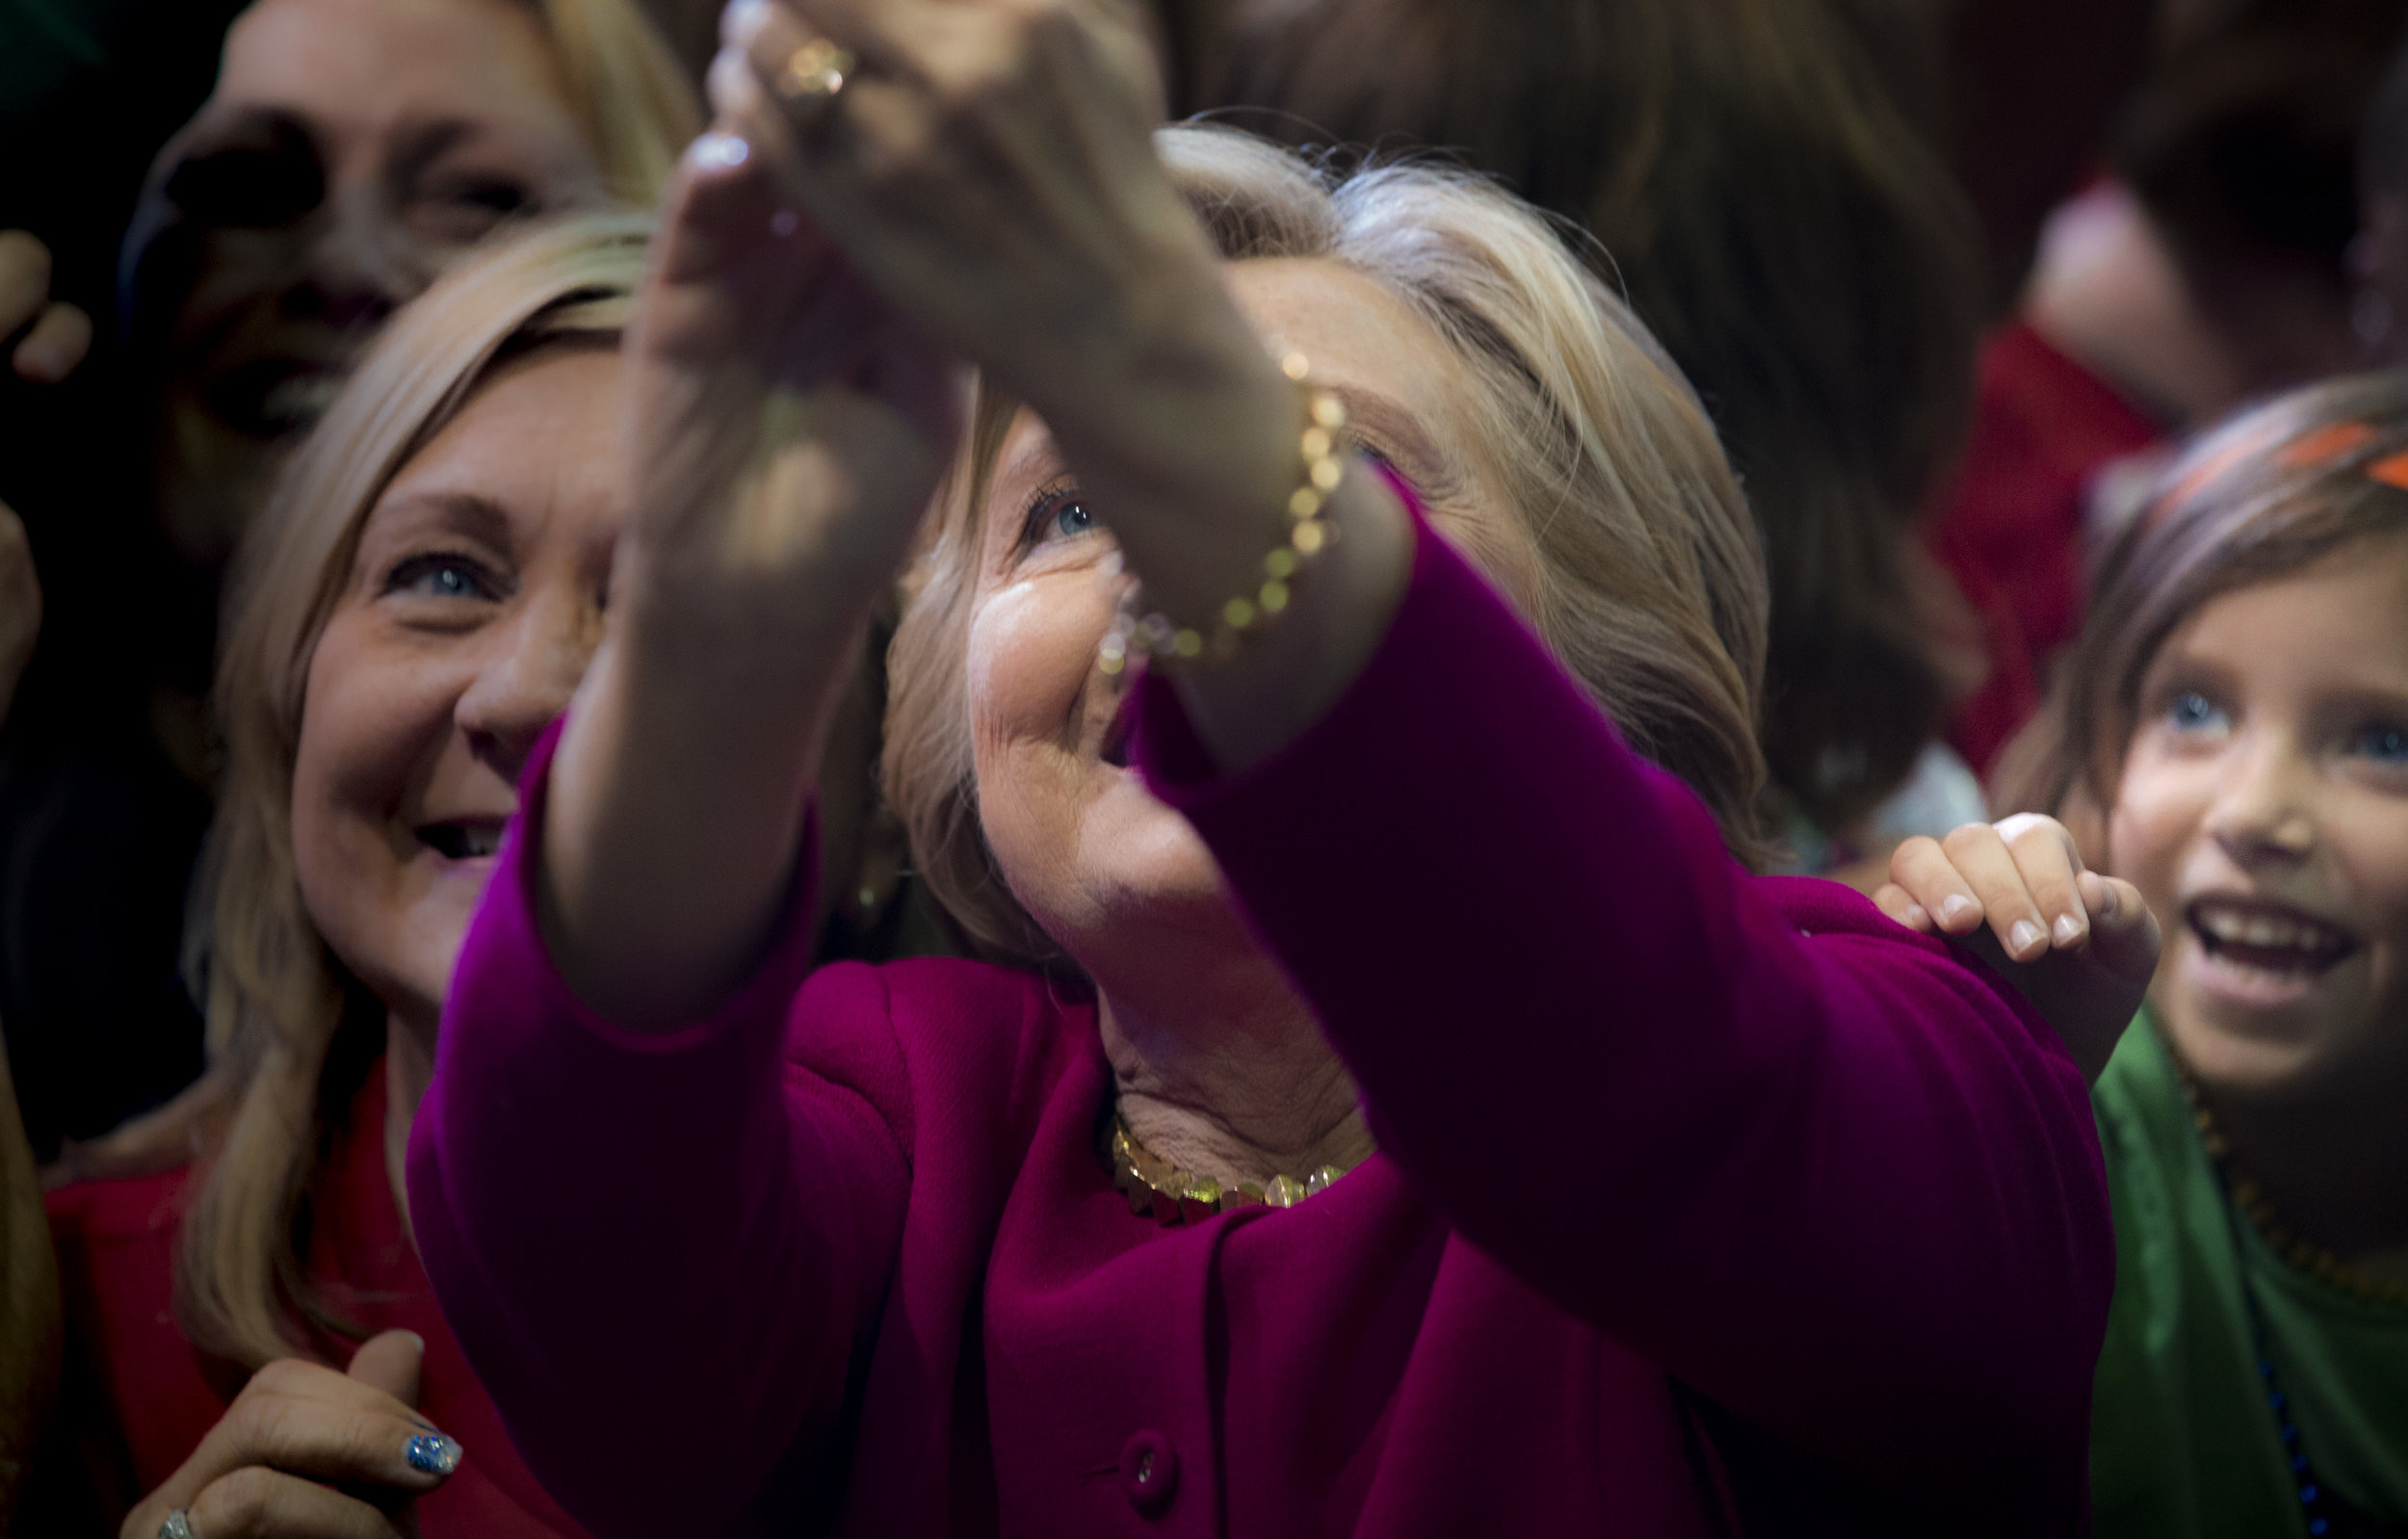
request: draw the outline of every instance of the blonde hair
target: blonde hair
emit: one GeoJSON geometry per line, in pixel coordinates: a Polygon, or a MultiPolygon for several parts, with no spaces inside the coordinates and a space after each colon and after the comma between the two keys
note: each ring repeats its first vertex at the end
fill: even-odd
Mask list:
{"type": "Polygon", "coordinates": [[[242,550],[215,699],[227,755],[225,782],[204,854],[187,963],[204,987],[212,1089],[235,1104],[186,1214],[175,1280],[176,1312],[187,1337],[205,1351],[255,1366],[306,1344],[297,1326],[352,1334],[303,1279],[311,1179],[331,1109],[320,1102],[330,1051],[361,988],[327,948],[305,909],[296,872],[290,803],[311,660],[371,511],[397,472],[460,411],[498,361],[545,346],[614,340],[630,316],[653,220],[621,213],[527,226],[468,259],[398,313],[292,460],[242,550]]]}
{"type": "Polygon", "coordinates": [[[659,200],[686,145],[700,132],[704,121],[692,85],[665,40],[634,0],[520,0],[534,6],[553,45],[573,111],[594,151],[605,183],[613,196],[631,207],[650,207],[659,200]]]}
{"type": "MultiPolygon", "coordinates": [[[[1505,495],[1507,531],[1452,529],[1639,751],[1683,778],[1715,813],[1735,852],[1759,856],[1754,810],[1766,770],[1756,738],[1768,598],[1757,533],[1711,423],[1675,367],[1626,307],[1576,260],[1542,217],[1487,182],[1459,171],[1399,165],[1338,177],[1265,142],[1221,128],[1162,129],[1156,142],[1173,178],[1227,260],[1320,257],[1377,281],[1429,322],[1466,369],[1468,432],[1505,495]]],[[[884,788],[906,826],[918,870],[971,938],[991,954],[1051,966],[1060,952],[1009,895],[979,826],[965,673],[969,605],[988,480],[1015,407],[982,391],[965,459],[947,493],[893,647],[884,788]]],[[[1450,523],[1445,494],[1427,487],[1440,521],[1450,523]]]]}

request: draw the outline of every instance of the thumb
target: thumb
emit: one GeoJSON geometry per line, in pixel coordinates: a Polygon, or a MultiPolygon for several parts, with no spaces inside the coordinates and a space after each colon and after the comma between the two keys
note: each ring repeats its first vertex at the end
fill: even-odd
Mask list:
{"type": "Polygon", "coordinates": [[[388,1394],[405,1404],[415,1408],[419,1396],[421,1368],[425,1351],[425,1341],[413,1332],[396,1329],[381,1333],[361,1345],[346,1369],[347,1376],[388,1394]]]}

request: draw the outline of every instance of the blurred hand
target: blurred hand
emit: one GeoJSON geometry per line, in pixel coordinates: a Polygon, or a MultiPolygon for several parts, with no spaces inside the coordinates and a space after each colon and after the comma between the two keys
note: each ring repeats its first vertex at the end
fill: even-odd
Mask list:
{"type": "Polygon", "coordinates": [[[12,352],[12,366],[18,377],[34,383],[56,383],[65,379],[83,360],[92,340],[92,323],[78,307],[50,300],[51,257],[45,245],[20,229],[0,231],[0,339],[31,326],[12,352]]]}
{"type": "Polygon", "coordinates": [[[4,504],[0,504],[0,724],[6,721],[16,688],[35,649],[42,618],[42,598],[29,542],[21,520],[4,504]]]}
{"type": "Polygon", "coordinates": [[[818,598],[867,598],[891,577],[954,450],[965,391],[953,369],[868,287],[806,217],[779,206],[772,179],[742,141],[712,134],[697,143],[670,195],[656,258],[625,346],[625,406],[632,503],[628,548],[638,560],[629,599],[648,625],[674,594],[699,601],[690,616],[752,638],[765,654],[823,616],[796,606],[798,582],[818,598]]]}
{"type": "Polygon", "coordinates": [[[279,1360],[260,1369],[182,1467],[127,1516],[119,1539],[155,1539],[170,1511],[185,1510],[196,1539],[397,1539],[415,1530],[413,1500],[443,1485],[459,1457],[458,1446],[440,1436],[413,1412],[424,1343],[408,1332],[389,1331],[361,1345],[346,1373],[297,1360],[279,1360]]]}
{"type": "Polygon", "coordinates": [[[1872,896],[1884,912],[1904,926],[1946,936],[1980,955],[2054,1026],[2089,1082],[2095,1083],[2147,994],[2162,941],[2158,924],[2132,883],[2085,870],[2072,834],[2055,819],[2024,813],[1993,824],[1966,824],[1940,841],[1921,836],[1902,843],[1891,857],[1891,881],[1872,896]]]}

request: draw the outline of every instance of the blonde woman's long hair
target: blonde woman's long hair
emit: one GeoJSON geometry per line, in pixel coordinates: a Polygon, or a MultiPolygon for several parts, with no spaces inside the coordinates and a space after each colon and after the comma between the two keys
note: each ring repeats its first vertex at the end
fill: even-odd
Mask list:
{"type": "MultiPolygon", "coordinates": [[[[1455,535],[1639,751],[1683,778],[1715,814],[1735,852],[1761,857],[1755,810],[1767,770],[1757,738],[1769,597],[1757,532],[1712,424],[1676,368],[1624,304],[1576,259],[1542,216],[1484,180],[1456,170],[1399,165],[1338,177],[1263,141],[1222,128],[1162,129],[1156,141],[1174,180],[1226,259],[1321,258],[1373,278],[1426,318],[1465,367],[1468,434],[1505,498],[1504,532],[1451,521],[1444,488],[1427,488],[1438,522],[1455,535]]],[[[908,829],[917,869],[971,939],[992,956],[1047,966],[1061,964],[1060,952],[1012,899],[980,832],[964,669],[969,606],[988,480],[1015,406],[982,390],[967,454],[945,498],[891,652],[884,790],[908,829]]]]}
{"type": "Polygon", "coordinates": [[[204,1154],[204,1170],[186,1212],[175,1277],[175,1308],[186,1336],[202,1350],[254,1367],[353,1330],[303,1278],[313,1175],[334,1109],[320,1095],[331,1049],[362,989],[327,948],[304,906],[296,872],[290,803],[311,660],[373,509],[397,472],[457,415],[497,361],[544,346],[612,342],[629,320],[653,222],[648,215],[595,215],[525,228],[472,257],[399,312],[295,456],[242,550],[215,696],[228,762],[219,808],[205,850],[187,959],[204,997],[211,1068],[200,1094],[231,1101],[231,1117],[204,1154]]]}

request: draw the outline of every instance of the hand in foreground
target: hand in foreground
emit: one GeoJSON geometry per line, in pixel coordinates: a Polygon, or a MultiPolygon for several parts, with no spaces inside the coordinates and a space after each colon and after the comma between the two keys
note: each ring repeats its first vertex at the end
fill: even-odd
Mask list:
{"type": "Polygon", "coordinates": [[[1211,243],[1155,151],[1161,86],[1138,7],[1127,0],[735,0],[710,85],[720,112],[775,168],[781,191],[806,208],[868,280],[939,347],[972,364],[1042,419],[1161,608],[1178,617],[1209,616],[1251,580],[1262,552],[1285,535],[1284,505],[1296,482],[1299,404],[1228,290],[1211,243]],[[833,45],[852,67],[832,96],[794,85],[793,72],[833,45]]]}
{"type": "Polygon", "coordinates": [[[0,723],[5,723],[17,686],[36,647],[42,617],[41,592],[23,523],[5,504],[0,504],[0,723]]]}
{"type": "Polygon", "coordinates": [[[184,1511],[194,1539],[393,1539],[415,1530],[413,1500],[441,1486],[458,1464],[461,1449],[413,1413],[424,1343],[408,1332],[389,1331],[362,1344],[346,1373],[297,1360],[280,1360],[260,1369],[186,1462],[126,1518],[119,1539],[156,1539],[171,1512],[184,1511]]]}
{"type": "Polygon", "coordinates": [[[92,322],[79,307],[50,300],[51,256],[44,244],[22,230],[0,230],[0,339],[26,331],[12,351],[12,366],[18,377],[33,383],[57,383],[64,379],[83,361],[92,338],[92,322]]]}
{"type": "Polygon", "coordinates": [[[714,1006],[747,971],[782,910],[800,848],[808,794],[839,699],[855,670],[868,617],[899,568],[958,437],[964,389],[955,371],[871,291],[805,216],[778,204],[761,154],[722,132],[698,140],[672,189],[635,322],[622,345],[626,475],[631,509],[613,578],[614,627],[589,672],[562,743],[546,823],[545,925],[557,963],[583,999],[617,1022],[640,1029],[679,1024],[714,1006]]]}
{"type": "Polygon", "coordinates": [[[1891,881],[1872,896],[1886,914],[1906,927],[1943,935],[1980,955],[2054,1026],[2089,1082],[2095,1083],[2147,993],[2161,945],[2159,926],[2132,883],[2086,870],[2070,833],[2055,819],[2024,813],[1992,824],[1967,824],[1939,841],[1923,836],[1902,843],[1891,859],[1891,881]]]}

